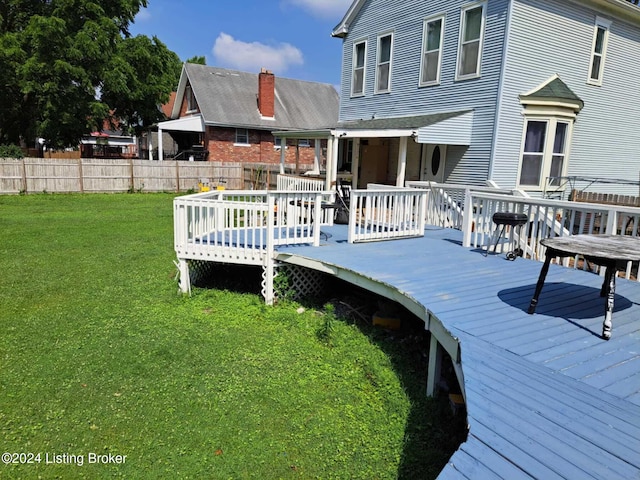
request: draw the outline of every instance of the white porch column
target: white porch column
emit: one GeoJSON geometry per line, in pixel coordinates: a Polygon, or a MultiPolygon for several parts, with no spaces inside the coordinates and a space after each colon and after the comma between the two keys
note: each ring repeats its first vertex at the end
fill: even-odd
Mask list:
{"type": "Polygon", "coordinates": [[[397,173],[396,186],[400,187],[404,186],[404,182],[406,173],[406,165],[407,149],[408,137],[403,136],[400,137],[398,159],[397,173]]]}
{"type": "Polygon", "coordinates": [[[331,175],[333,170],[333,166],[334,161],[333,156],[333,144],[338,142],[336,138],[334,142],[333,134],[327,138],[327,154],[326,163],[325,170],[326,168],[325,175],[325,190],[331,190],[331,175]]]}
{"type": "Polygon", "coordinates": [[[285,136],[281,139],[280,158],[280,174],[284,174],[285,172],[284,168],[285,164],[286,144],[287,140],[285,136]]]}
{"type": "Polygon", "coordinates": [[[148,146],[148,157],[151,162],[153,159],[153,149],[152,136],[152,132],[150,131],[148,131],[147,140],[148,146]]]}
{"type": "Polygon", "coordinates": [[[358,175],[360,159],[360,138],[354,138],[352,148],[352,165],[351,169],[352,177],[352,188],[357,190],[358,175]]]}
{"type": "Polygon", "coordinates": [[[339,144],[339,140],[337,137],[333,139],[332,151],[331,174],[331,181],[329,186],[329,190],[337,188],[337,174],[338,162],[339,144]]]}
{"type": "Polygon", "coordinates": [[[158,127],[158,159],[159,161],[163,161],[163,135],[162,137],[163,132],[161,127],[158,127]]]}

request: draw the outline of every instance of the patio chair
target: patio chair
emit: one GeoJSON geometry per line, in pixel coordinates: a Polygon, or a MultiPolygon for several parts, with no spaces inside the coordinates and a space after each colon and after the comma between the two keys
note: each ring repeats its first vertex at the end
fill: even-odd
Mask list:
{"type": "Polygon", "coordinates": [[[341,180],[336,191],[336,195],[337,199],[336,203],[337,207],[334,216],[334,223],[339,224],[348,224],[349,220],[350,195],[351,191],[351,186],[343,181],[341,180]]]}

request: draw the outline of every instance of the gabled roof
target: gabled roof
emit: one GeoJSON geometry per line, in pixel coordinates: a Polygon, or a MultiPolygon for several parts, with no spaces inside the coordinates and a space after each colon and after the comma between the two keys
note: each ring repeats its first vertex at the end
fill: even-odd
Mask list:
{"type": "Polygon", "coordinates": [[[171,117],[178,117],[187,84],[191,86],[194,95],[205,125],[224,126],[272,130],[303,129],[317,129],[333,126],[338,121],[339,95],[333,85],[275,77],[275,119],[267,119],[263,118],[258,109],[257,99],[258,89],[258,74],[237,71],[195,64],[185,63],[183,68],[171,117]]]}
{"type": "MultiPolygon", "coordinates": [[[[589,4],[598,10],[604,13],[616,15],[628,20],[640,21],[640,8],[638,8],[638,0],[569,0],[582,5],[589,4]]],[[[367,0],[354,0],[341,21],[332,31],[332,36],[343,38],[348,34],[350,26],[367,0]]]]}
{"type": "Polygon", "coordinates": [[[527,93],[520,95],[520,99],[522,103],[526,103],[535,100],[551,103],[574,105],[577,111],[581,110],[584,106],[583,100],[578,96],[562,81],[560,77],[556,74],[551,77],[540,85],[527,93]]]}
{"type": "Polygon", "coordinates": [[[348,33],[350,24],[351,24],[357,15],[364,4],[366,0],[354,0],[347,12],[339,24],[334,28],[332,32],[332,36],[337,37],[344,37],[348,33]]]}

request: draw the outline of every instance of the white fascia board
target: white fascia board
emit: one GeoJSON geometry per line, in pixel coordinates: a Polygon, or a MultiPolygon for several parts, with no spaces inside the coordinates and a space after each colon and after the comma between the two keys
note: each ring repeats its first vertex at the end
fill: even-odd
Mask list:
{"type": "Polygon", "coordinates": [[[187,81],[187,75],[185,66],[187,62],[184,62],[183,65],[180,78],[176,92],[176,96],[172,110],[171,114],[171,118],[178,118],[183,99],[187,81]]]}
{"type": "Polygon", "coordinates": [[[172,131],[180,131],[199,132],[203,133],[205,130],[205,125],[201,115],[195,115],[188,117],[184,117],[177,119],[158,123],[158,128],[163,130],[172,131]]]}
{"type": "Polygon", "coordinates": [[[403,137],[408,137],[416,135],[416,129],[380,129],[360,130],[338,129],[335,132],[335,136],[342,138],[380,138],[403,137]]]}

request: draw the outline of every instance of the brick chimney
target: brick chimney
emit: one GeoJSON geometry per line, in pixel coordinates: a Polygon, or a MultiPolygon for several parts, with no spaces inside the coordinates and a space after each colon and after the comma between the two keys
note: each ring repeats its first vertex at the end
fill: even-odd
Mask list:
{"type": "Polygon", "coordinates": [[[259,83],[258,88],[258,108],[262,117],[275,118],[275,77],[272,72],[262,67],[258,80],[259,83]]]}

